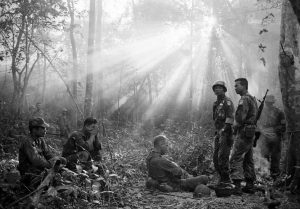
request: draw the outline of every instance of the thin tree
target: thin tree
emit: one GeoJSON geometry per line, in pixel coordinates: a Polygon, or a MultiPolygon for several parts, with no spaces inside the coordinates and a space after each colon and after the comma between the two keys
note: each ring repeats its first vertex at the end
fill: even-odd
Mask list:
{"type": "MultiPolygon", "coordinates": [[[[97,59],[98,61],[101,56],[101,51],[102,33],[102,0],[98,0],[97,13],[96,32],[96,47],[97,59]]],[[[97,115],[100,119],[100,116],[103,120],[104,112],[103,91],[104,77],[104,75],[103,70],[100,69],[99,76],[99,80],[98,87],[99,87],[98,102],[97,115]]],[[[99,66],[98,69],[100,68],[99,66]]]]}
{"type": "Polygon", "coordinates": [[[92,106],[93,86],[93,73],[94,67],[93,63],[94,59],[94,52],[95,32],[95,6],[96,8],[95,0],[90,0],[89,24],[88,45],[87,60],[86,81],[86,91],[85,95],[84,112],[85,117],[91,116],[92,112],[92,106]]]}
{"type": "MultiPolygon", "coordinates": [[[[77,91],[78,70],[78,63],[77,48],[74,33],[75,24],[74,5],[74,1],[72,0],[68,0],[67,3],[68,3],[68,7],[70,18],[70,30],[69,32],[72,50],[73,65],[72,76],[72,94],[74,98],[75,101],[77,101],[78,94],[77,91]]],[[[76,110],[74,117],[76,125],[77,127],[77,121],[78,119],[77,112],[76,110]]]]}

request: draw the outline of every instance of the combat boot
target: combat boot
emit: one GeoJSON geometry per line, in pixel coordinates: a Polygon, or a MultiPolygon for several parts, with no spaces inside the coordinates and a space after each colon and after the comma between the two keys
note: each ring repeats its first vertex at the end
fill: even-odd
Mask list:
{"type": "Polygon", "coordinates": [[[233,183],[235,187],[232,189],[232,194],[237,196],[241,196],[243,193],[241,187],[241,180],[233,180],[233,183]]]}
{"type": "Polygon", "coordinates": [[[218,186],[227,186],[232,184],[232,183],[230,179],[229,175],[227,176],[221,176],[221,177],[218,183],[218,186]]]}
{"type": "Polygon", "coordinates": [[[243,188],[242,189],[243,192],[246,193],[250,194],[254,194],[255,192],[254,182],[252,181],[246,181],[246,186],[243,188]]]}

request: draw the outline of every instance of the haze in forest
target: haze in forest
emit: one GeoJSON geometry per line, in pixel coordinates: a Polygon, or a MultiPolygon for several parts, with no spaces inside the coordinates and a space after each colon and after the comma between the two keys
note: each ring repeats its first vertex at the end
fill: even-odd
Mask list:
{"type": "MultiPolygon", "coordinates": [[[[24,86],[23,78],[28,76],[28,84],[22,98],[22,111],[26,111],[29,106],[41,101],[48,107],[54,107],[58,110],[64,107],[70,108],[73,112],[84,111],[87,68],[93,78],[92,111],[94,115],[134,121],[146,120],[158,116],[179,117],[188,120],[200,120],[210,115],[211,107],[214,97],[211,87],[215,80],[224,80],[228,87],[228,94],[236,104],[239,98],[234,91],[234,80],[239,77],[246,77],[249,81],[249,92],[258,98],[262,97],[267,89],[279,98],[278,106],[281,106],[279,93],[279,82],[277,77],[280,29],[280,2],[261,0],[228,0],[224,1],[210,0],[199,1],[195,0],[109,0],[95,1],[95,36],[92,42],[93,54],[87,57],[88,53],[90,1],[80,0],[65,0],[42,6],[46,12],[42,14],[33,10],[27,21],[28,31],[33,33],[26,34],[35,42],[28,41],[23,37],[21,41],[20,59],[17,63],[17,71],[34,65],[32,72],[29,76],[24,72],[21,76],[20,86],[24,86]],[[45,19],[41,18],[34,24],[29,23],[29,18],[34,19],[35,15],[44,15],[45,19]],[[76,99],[69,96],[74,90],[76,85],[76,99]],[[74,47],[76,47],[76,67],[74,63],[74,47]],[[71,22],[71,12],[74,12],[74,22],[71,22]],[[73,32],[73,42],[69,36],[73,32]],[[26,65],[26,47],[28,56],[26,65]],[[49,14],[53,19],[46,19],[49,14]]],[[[11,69],[12,57],[9,52],[13,42],[12,33],[1,31],[1,50],[0,75],[1,97],[8,103],[16,93],[13,87],[16,83],[12,77],[11,69]]],[[[16,37],[20,32],[21,20],[18,14],[12,20],[13,26],[1,25],[7,29],[12,28],[16,37]]],[[[9,11],[15,12],[13,3],[7,3],[1,10],[0,20],[11,18],[4,14],[9,11]]],[[[30,2],[36,5],[36,0],[30,2]]]]}

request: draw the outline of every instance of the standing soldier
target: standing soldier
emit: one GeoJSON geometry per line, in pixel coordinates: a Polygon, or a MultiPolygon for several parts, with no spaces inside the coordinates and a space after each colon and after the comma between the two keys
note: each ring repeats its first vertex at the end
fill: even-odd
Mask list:
{"type": "Polygon", "coordinates": [[[227,183],[231,183],[229,173],[229,157],[231,148],[233,143],[232,130],[232,125],[234,121],[234,107],[233,103],[230,98],[229,98],[224,94],[227,90],[226,86],[224,81],[216,81],[212,87],[214,92],[217,97],[217,101],[213,105],[213,118],[216,130],[215,137],[215,142],[213,160],[215,168],[219,175],[220,176],[218,185],[223,185],[227,183]]]}
{"type": "Polygon", "coordinates": [[[279,168],[281,153],[281,140],[282,136],[285,131],[285,117],[283,112],[278,108],[274,106],[275,100],[274,95],[268,95],[265,100],[265,108],[264,108],[258,124],[261,134],[260,140],[258,142],[258,146],[260,147],[262,156],[266,158],[271,161],[270,172],[272,178],[275,179],[281,173],[279,168]]]}
{"type": "Polygon", "coordinates": [[[248,193],[254,193],[254,182],[256,178],[254,167],[253,152],[253,145],[256,126],[256,117],[258,109],[256,99],[248,93],[248,83],[247,79],[243,78],[239,78],[235,80],[235,92],[241,96],[239,101],[237,109],[235,114],[234,133],[237,134],[233,147],[233,151],[230,160],[231,178],[236,188],[233,190],[233,194],[242,195],[242,191],[248,193]],[[246,182],[246,186],[241,190],[241,182],[244,178],[246,182]]]}
{"type": "Polygon", "coordinates": [[[43,118],[44,117],[44,113],[41,107],[41,103],[39,102],[37,102],[35,107],[35,111],[33,112],[32,117],[37,118],[35,117],[39,117],[43,118]]]}
{"type": "Polygon", "coordinates": [[[68,119],[67,114],[68,113],[67,109],[64,108],[62,111],[61,115],[59,117],[59,122],[58,120],[60,132],[60,136],[64,138],[68,138],[68,137],[70,133],[70,123],[68,119]]]}

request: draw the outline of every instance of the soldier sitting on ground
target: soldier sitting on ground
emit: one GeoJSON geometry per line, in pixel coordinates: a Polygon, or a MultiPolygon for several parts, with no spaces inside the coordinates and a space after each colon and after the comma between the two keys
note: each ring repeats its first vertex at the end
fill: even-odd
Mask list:
{"type": "Polygon", "coordinates": [[[97,124],[98,123],[97,119],[91,117],[85,118],[84,124],[82,129],[72,133],[63,148],[62,156],[66,158],[68,161],[67,167],[73,170],[76,169],[76,165],[79,161],[82,162],[91,162],[92,160],[101,161],[101,143],[98,134],[99,130],[97,124]]]}
{"type": "Polygon", "coordinates": [[[46,128],[50,126],[41,118],[34,118],[29,120],[29,128],[30,136],[23,140],[19,150],[19,164],[18,168],[22,177],[21,180],[26,186],[30,186],[34,189],[41,182],[42,178],[42,172],[46,169],[51,168],[55,161],[59,159],[65,164],[67,160],[61,157],[56,157],[50,153],[49,149],[43,138],[46,133],[46,128]]]}
{"type": "Polygon", "coordinates": [[[146,188],[156,188],[162,191],[169,192],[182,190],[187,191],[195,191],[198,185],[202,185],[199,187],[206,187],[203,189],[209,192],[209,189],[205,186],[208,182],[208,177],[204,175],[196,177],[193,177],[190,175],[183,169],[174,162],[169,160],[161,155],[166,155],[168,148],[168,138],[162,135],[160,135],[155,137],[153,143],[155,148],[151,151],[146,160],[146,163],[148,171],[148,179],[146,183],[146,188]]]}

